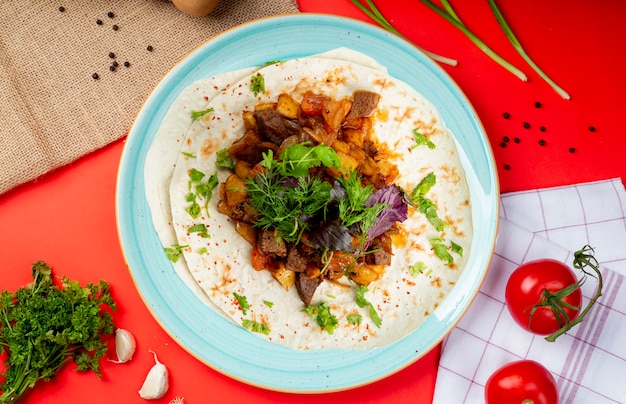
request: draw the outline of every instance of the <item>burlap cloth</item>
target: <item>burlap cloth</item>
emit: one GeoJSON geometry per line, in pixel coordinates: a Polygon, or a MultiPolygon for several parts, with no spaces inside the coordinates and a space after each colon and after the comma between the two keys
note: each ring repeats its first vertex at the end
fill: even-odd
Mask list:
{"type": "Polygon", "coordinates": [[[151,91],[174,64],[200,44],[216,34],[239,24],[266,16],[299,12],[296,0],[222,0],[212,14],[206,17],[190,17],[181,13],[167,0],[0,0],[0,194],[123,137],[127,133],[139,109],[151,91]],[[118,67],[111,71],[115,61],[118,67]]]}

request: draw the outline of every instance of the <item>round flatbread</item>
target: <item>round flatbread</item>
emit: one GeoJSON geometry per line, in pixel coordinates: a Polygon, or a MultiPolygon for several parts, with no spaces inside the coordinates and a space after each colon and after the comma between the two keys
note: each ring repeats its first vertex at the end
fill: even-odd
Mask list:
{"type": "Polygon", "coordinates": [[[158,157],[164,150],[155,150],[146,163],[146,180],[158,171],[158,179],[151,182],[151,189],[162,193],[169,180],[170,221],[165,197],[151,203],[152,215],[162,217],[156,231],[169,234],[161,238],[166,248],[172,245],[179,246],[184,258],[179,265],[187,283],[216,309],[237,324],[253,329],[255,335],[294,349],[369,349],[390,344],[413,332],[437,307],[451,290],[463,269],[471,246],[472,226],[469,190],[453,136],[446,128],[434,106],[408,85],[391,77],[377,63],[355,63],[345,59],[368,61],[367,57],[342,49],[335,53],[349,56],[343,59],[315,56],[286,61],[249,71],[240,81],[217,85],[222,91],[212,94],[200,109],[212,111],[197,120],[191,120],[189,108],[173,123],[164,121],[164,126],[171,125],[168,133],[176,133],[182,144],[175,153],[169,150],[159,162],[158,157]],[[216,152],[229,146],[244,133],[243,112],[253,110],[258,103],[275,102],[279,94],[286,93],[299,101],[307,90],[337,99],[350,97],[356,90],[367,90],[381,95],[373,116],[373,136],[393,152],[392,162],[398,167],[400,173],[394,183],[410,193],[423,181],[436,179],[419,197],[432,202],[438,215],[447,225],[439,230],[418,206],[409,208],[408,219],[399,225],[401,232],[395,237],[392,261],[382,278],[370,284],[364,296],[368,305],[358,305],[355,285],[324,282],[316,291],[313,304],[325,303],[339,323],[332,334],[323,329],[307,314],[295,288],[286,291],[268,271],[255,271],[250,262],[251,245],[236,232],[232,220],[217,211],[217,189],[198,218],[193,218],[188,211],[193,184],[190,176],[192,172],[205,174],[201,182],[215,175],[222,183],[230,172],[215,166],[216,152]],[[264,77],[265,93],[255,94],[250,88],[252,74],[264,77]],[[359,325],[347,319],[356,313],[363,319],[359,325]],[[379,327],[373,320],[371,309],[383,320],[379,327]],[[189,231],[201,224],[207,232],[189,231]],[[248,305],[242,307],[242,296],[248,305]],[[258,323],[262,328],[249,327],[258,323]]]}

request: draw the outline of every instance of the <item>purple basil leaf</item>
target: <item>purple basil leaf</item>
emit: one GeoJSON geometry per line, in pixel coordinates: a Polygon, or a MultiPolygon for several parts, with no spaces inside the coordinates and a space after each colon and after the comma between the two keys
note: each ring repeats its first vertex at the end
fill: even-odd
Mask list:
{"type": "Polygon", "coordinates": [[[351,237],[346,226],[342,224],[340,220],[336,219],[322,224],[315,229],[310,236],[310,240],[314,245],[320,249],[338,250],[345,251],[351,251],[353,248],[351,237]]]}
{"type": "Polygon", "coordinates": [[[367,231],[368,240],[371,240],[387,231],[395,222],[402,222],[407,219],[408,209],[403,189],[393,184],[378,190],[371,195],[366,202],[366,206],[369,207],[382,203],[388,206],[380,213],[375,222],[367,231]]]}
{"type": "Polygon", "coordinates": [[[337,181],[333,182],[333,186],[330,191],[330,200],[338,200],[347,199],[347,194],[343,186],[337,181]]]}

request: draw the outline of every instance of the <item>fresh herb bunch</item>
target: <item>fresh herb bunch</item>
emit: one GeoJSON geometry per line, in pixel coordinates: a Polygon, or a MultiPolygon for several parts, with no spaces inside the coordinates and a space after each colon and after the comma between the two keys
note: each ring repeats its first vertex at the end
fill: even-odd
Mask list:
{"type": "Polygon", "coordinates": [[[339,157],[332,148],[324,145],[311,146],[305,143],[298,143],[284,150],[277,160],[270,149],[265,155],[261,164],[265,169],[254,178],[246,181],[248,195],[252,206],[258,215],[255,225],[267,229],[275,229],[285,241],[298,243],[303,233],[317,227],[311,241],[328,250],[348,250],[352,248],[349,232],[362,235],[361,245],[366,247],[370,240],[386,231],[394,222],[406,220],[407,207],[400,189],[393,186],[374,191],[372,185],[363,185],[360,176],[354,171],[347,173],[332,184],[319,178],[310,176],[310,169],[321,166],[341,168],[339,157]]]}
{"type": "Polygon", "coordinates": [[[32,264],[33,282],[15,292],[2,291],[0,295],[0,353],[6,354],[4,373],[0,374],[1,384],[0,404],[17,402],[21,396],[39,380],[49,381],[63,365],[70,360],[74,361],[79,371],[93,371],[101,378],[100,359],[107,353],[107,345],[102,336],[114,333],[114,324],[110,313],[105,308],[116,309],[108,284],[102,280],[98,285],[90,284],[82,288],[78,282],[61,277],[61,288],[54,284],[51,267],[42,261],[32,264]]]}
{"type": "Polygon", "coordinates": [[[308,176],[299,178],[286,176],[289,170],[285,167],[293,165],[286,161],[279,162],[273,159],[273,154],[270,150],[265,156],[262,164],[266,170],[247,182],[247,190],[252,206],[258,213],[259,217],[255,224],[260,227],[267,229],[276,229],[280,235],[285,241],[298,242],[303,232],[309,228],[307,219],[319,215],[324,216],[329,199],[331,185],[319,179],[308,176]]]}

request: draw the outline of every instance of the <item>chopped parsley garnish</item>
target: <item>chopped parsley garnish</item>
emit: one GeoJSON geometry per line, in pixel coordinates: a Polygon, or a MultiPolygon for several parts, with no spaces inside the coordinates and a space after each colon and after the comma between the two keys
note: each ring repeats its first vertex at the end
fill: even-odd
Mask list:
{"type": "Polygon", "coordinates": [[[227,149],[222,149],[216,152],[216,161],[215,165],[219,167],[223,167],[227,168],[232,169],[235,167],[236,163],[235,159],[229,153],[227,149]]]}
{"type": "Polygon", "coordinates": [[[192,218],[196,219],[200,216],[201,210],[200,204],[198,202],[198,198],[203,199],[205,203],[205,207],[206,215],[209,216],[208,206],[211,198],[213,189],[219,184],[219,181],[216,172],[208,178],[206,182],[201,182],[207,175],[193,167],[189,172],[189,177],[188,188],[190,191],[186,196],[185,200],[191,204],[185,209],[192,218]]]}
{"type": "Polygon", "coordinates": [[[188,228],[188,232],[191,233],[198,233],[201,237],[206,238],[210,238],[210,236],[207,229],[205,225],[201,223],[199,223],[188,228]]]}
{"type": "Polygon", "coordinates": [[[436,184],[436,175],[432,172],[428,174],[420,181],[411,194],[411,198],[414,204],[416,205],[419,212],[425,215],[429,222],[439,231],[443,231],[449,224],[443,220],[438,216],[436,204],[424,195],[436,184]]]}
{"type": "Polygon", "coordinates": [[[362,316],[359,314],[348,314],[346,318],[349,324],[356,325],[358,325],[362,323],[362,316]]]}
{"type": "Polygon", "coordinates": [[[413,131],[413,135],[415,140],[415,144],[410,148],[413,149],[423,145],[427,146],[430,149],[435,149],[436,145],[429,139],[424,135],[420,133],[418,129],[416,127],[413,131]]]}
{"type": "Polygon", "coordinates": [[[250,84],[250,89],[253,93],[255,97],[256,96],[260,93],[265,93],[265,85],[264,78],[260,73],[256,73],[258,74],[252,76],[250,84]]]}
{"type": "Polygon", "coordinates": [[[273,302],[264,300],[263,303],[270,308],[272,308],[274,304],[273,302]]]}
{"type": "Polygon", "coordinates": [[[175,244],[170,247],[165,247],[164,250],[166,256],[171,262],[175,263],[182,257],[183,253],[183,249],[189,247],[186,245],[181,245],[175,244]]]}
{"type": "Polygon", "coordinates": [[[335,151],[330,147],[322,144],[311,147],[310,143],[305,142],[295,144],[285,149],[280,155],[280,161],[274,160],[271,152],[266,156],[264,155],[263,165],[269,169],[273,166],[284,176],[301,177],[309,176],[309,169],[323,165],[326,167],[340,168],[341,162],[335,151]]]}
{"type": "Polygon", "coordinates": [[[189,158],[195,158],[197,157],[193,154],[189,152],[182,152],[180,153],[189,158]]]}
{"type": "Polygon", "coordinates": [[[332,335],[338,324],[338,320],[330,311],[326,301],[317,305],[311,306],[307,306],[303,309],[312,319],[316,321],[318,325],[332,335]]]}
{"type": "Polygon", "coordinates": [[[445,240],[442,238],[434,238],[430,239],[430,243],[436,256],[444,262],[448,266],[454,263],[454,257],[450,254],[449,250],[456,253],[462,257],[463,250],[461,246],[451,241],[449,247],[445,244],[445,240]]]}
{"type": "Polygon", "coordinates": [[[194,168],[192,168],[189,172],[189,176],[190,180],[189,185],[189,189],[191,189],[191,185],[194,183],[198,183],[199,182],[204,178],[206,174],[194,168]]]}
{"type": "Polygon", "coordinates": [[[208,108],[210,109],[200,110],[201,111],[192,110],[191,114],[191,118],[194,120],[198,120],[208,113],[214,112],[214,108],[208,108]]]}
{"type": "Polygon", "coordinates": [[[268,336],[271,330],[269,326],[265,324],[247,319],[243,319],[242,322],[242,327],[252,332],[260,333],[268,336]]]}
{"type": "Polygon", "coordinates": [[[453,241],[450,241],[451,247],[451,251],[452,251],[456,253],[460,256],[462,257],[463,255],[463,247],[453,241]]]}
{"type": "Polygon", "coordinates": [[[356,292],[356,302],[359,307],[367,307],[369,310],[371,318],[375,325],[380,328],[382,321],[372,303],[367,300],[364,295],[368,290],[367,286],[361,285],[356,292]]]}
{"type": "Polygon", "coordinates": [[[268,61],[262,64],[262,67],[270,66],[276,64],[282,64],[286,61],[282,60],[271,60],[273,61],[268,61]]]}
{"type": "Polygon", "coordinates": [[[250,306],[248,302],[246,297],[235,292],[233,292],[233,294],[236,299],[242,310],[243,315],[245,315],[250,308],[250,306]]]}
{"type": "Polygon", "coordinates": [[[416,277],[420,274],[424,273],[424,271],[428,268],[424,262],[420,261],[419,261],[409,267],[409,272],[412,277],[416,277]]]}

